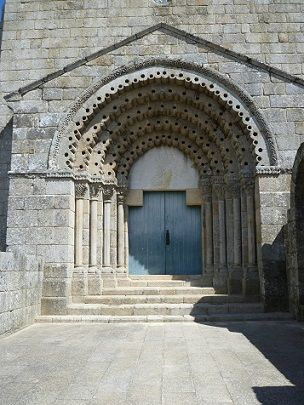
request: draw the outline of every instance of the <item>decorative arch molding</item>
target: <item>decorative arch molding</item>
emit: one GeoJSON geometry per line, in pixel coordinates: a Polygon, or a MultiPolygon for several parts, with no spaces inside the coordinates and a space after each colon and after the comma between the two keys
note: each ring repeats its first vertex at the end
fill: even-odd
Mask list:
{"type": "Polygon", "coordinates": [[[53,171],[64,171],[61,161],[62,142],[75,130],[74,126],[77,121],[83,119],[84,123],[92,119],[92,114],[99,108],[98,104],[106,103],[106,94],[112,99],[121,95],[121,90],[127,87],[125,81],[132,79],[141,85],[147,83],[147,76],[153,74],[161,80],[165,79],[165,76],[172,78],[175,74],[175,80],[186,87],[204,84],[205,94],[214,99],[220,104],[225,105],[240,119],[247,128],[249,136],[254,133],[258,134],[259,141],[265,144],[267,151],[264,166],[275,166],[278,164],[276,148],[272,134],[262,114],[256,107],[250,96],[242,89],[230,80],[217,72],[205,67],[179,60],[166,60],[153,58],[140,63],[133,63],[118,70],[109,76],[99,80],[95,83],[80,96],[71,107],[67,115],[60,124],[57,132],[53,140],[49,157],[49,168],[53,171]],[[164,69],[166,69],[166,75],[164,75],[164,69]]]}
{"type": "Polygon", "coordinates": [[[263,118],[248,95],[228,79],[209,69],[181,61],[152,59],[142,63],[130,65],[97,82],[78,98],[61,124],[52,145],[49,163],[50,172],[58,174],[68,173],[75,178],[75,267],[87,266],[100,268],[105,272],[126,272],[128,268],[127,216],[129,203],[128,178],[133,164],[147,151],[160,146],[176,148],[189,157],[200,178],[198,188],[186,191],[196,193],[195,205],[200,205],[203,218],[201,230],[205,245],[203,249],[204,265],[201,277],[220,292],[241,293],[244,284],[251,295],[257,293],[257,267],[255,217],[255,198],[254,177],[258,168],[265,169],[277,165],[277,156],[272,136],[263,118]],[[248,273],[255,286],[251,289],[244,281],[248,273]],[[78,183],[86,185],[86,193],[79,193],[78,183]],[[90,223],[88,227],[85,213],[89,213],[90,223]],[[96,224],[99,220],[100,229],[96,231],[96,224]],[[94,193],[97,186],[99,194],[94,193]]]}

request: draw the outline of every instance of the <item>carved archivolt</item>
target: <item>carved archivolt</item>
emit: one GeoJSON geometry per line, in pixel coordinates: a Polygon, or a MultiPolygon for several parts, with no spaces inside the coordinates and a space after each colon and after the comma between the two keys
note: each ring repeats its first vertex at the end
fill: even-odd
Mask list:
{"type": "Polygon", "coordinates": [[[174,146],[190,156],[201,176],[210,175],[216,176],[226,174],[237,175],[255,173],[256,167],[267,167],[277,162],[275,152],[268,137],[263,134],[252,113],[244,104],[244,95],[242,100],[228,90],[220,83],[211,80],[210,73],[207,78],[197,73],[168,67],[147,67],[118,77],[96,90],[94,95],[88,98],[76,114],[71,112],[68,118],[70,122],[65,129],[65,136],[57,139],[57,145],[53,145],[53,160],[51,164],[59,170],[80,174],[89,173],[92,177],[101,178],[106,182],[127,185],[129,171],[135,160],[149,149],[163,145],[174,146]]]}

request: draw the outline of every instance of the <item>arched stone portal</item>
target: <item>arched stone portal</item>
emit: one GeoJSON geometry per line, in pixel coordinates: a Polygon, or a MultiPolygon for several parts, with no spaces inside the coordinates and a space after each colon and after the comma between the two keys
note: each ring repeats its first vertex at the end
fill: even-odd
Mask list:
{"type": "Polygon", "coordinates": [[[269,166],[276,161],[273,144],[258,124],[258,119],[252,114],[245,96],[241,97],[226,86],[225,80],[214,80],[216,74],[204,75],[198,72],[172,67],[170,63],[165,66],[149,66],[120,75],[99,88],[94,87],[94,94],[88,95],[82,106],[59,133],[53,144],[50,160],[51,169],[74,174],[75,183],[75,269],[88,269],[92,273],[101,274],[114,273],[119,274],[128,272],[128,206],[139,202],[129,190],[130,172],[135,162],[148,151],[160,147],[175,148],[184,154],[193,164],[199,177],[199,187],[192,196],[201,207],[204,219],[202,233],[204,243],[203,254],[202,282],[206,285],[213,285],[218,292],[257,294],[259,289],[257,265],[255,205],[255,178],[256,166],[269,166]]]}

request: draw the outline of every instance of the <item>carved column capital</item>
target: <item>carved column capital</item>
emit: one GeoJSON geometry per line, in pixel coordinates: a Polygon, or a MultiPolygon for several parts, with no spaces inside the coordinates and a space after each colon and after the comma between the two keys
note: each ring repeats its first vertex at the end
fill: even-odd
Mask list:
{"type": "Polygon", "coordinates": [[[255,189],[255,182],[254,178],[250,177],[243,177],[241,180],[242,189],[247,193],[245,194],[253,194],[255,189]]]}
{"type": "Polygon", "coordinates": [[[224,180],[222,176],[213,176],[212,181],[212,191],[213,195],[219,199],[224,199],[225,195],[225,185],[224,180]]]}
{"type": "Polygon", "coordinates": [[[127,188],[119,188],[117,191],[117,200],[118,204],[124,204],[125,200],[126,200],[127,192],[128,191],[127,188]]]}
{"type": "Polygon", "coordinates": [[[94,183],[90,185],[90,194],[91,200],[98,200],[99,196],[101,191],[102,185],[98,183],[94,183]]]}
{"type": "Polygon", "coordinates": [[[227,175],[226,177],[225,175],[226,191],[226,197],[229,198],[235,198],[240,196],[240,180],[238,176],[232,175],[227,175]]]}
{"type": "Polygon", "coordinates": [[[211,199],[212,197],[212,187],[211,182],[209,178],[201,178],[200,181],[200,187],[202,191],[202,197],[203,201],[207,201],[211,199]]]}
{"type": "Polygon", "coordinates": [[[80,182],[82,183],[75,183],[75,197],[78,199],[84,199],[88,197],[88,187],[87,183],[80,182]]]}
{"type": "Polygon", "coordinates": [[[104,185],[103,188],[103,193],[104,201],[107,202],[111,201],[112,197],[114,193],[114,186],[112,185],[104,185]]]}

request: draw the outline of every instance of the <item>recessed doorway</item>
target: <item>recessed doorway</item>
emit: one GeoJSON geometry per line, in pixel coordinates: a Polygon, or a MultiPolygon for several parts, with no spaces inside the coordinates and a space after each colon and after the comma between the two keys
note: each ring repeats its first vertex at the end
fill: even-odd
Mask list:
{"type": "Polygon", "coordinates": [[[183,191],[167,191],[165,192],[144,192],[144,197],[143,206],[139,207],[129,207],[129,273],[140,275],[196,275],[202,273],[201,213],[201,208],[197,206],[186,206],[186,193],[183,191]]]}

